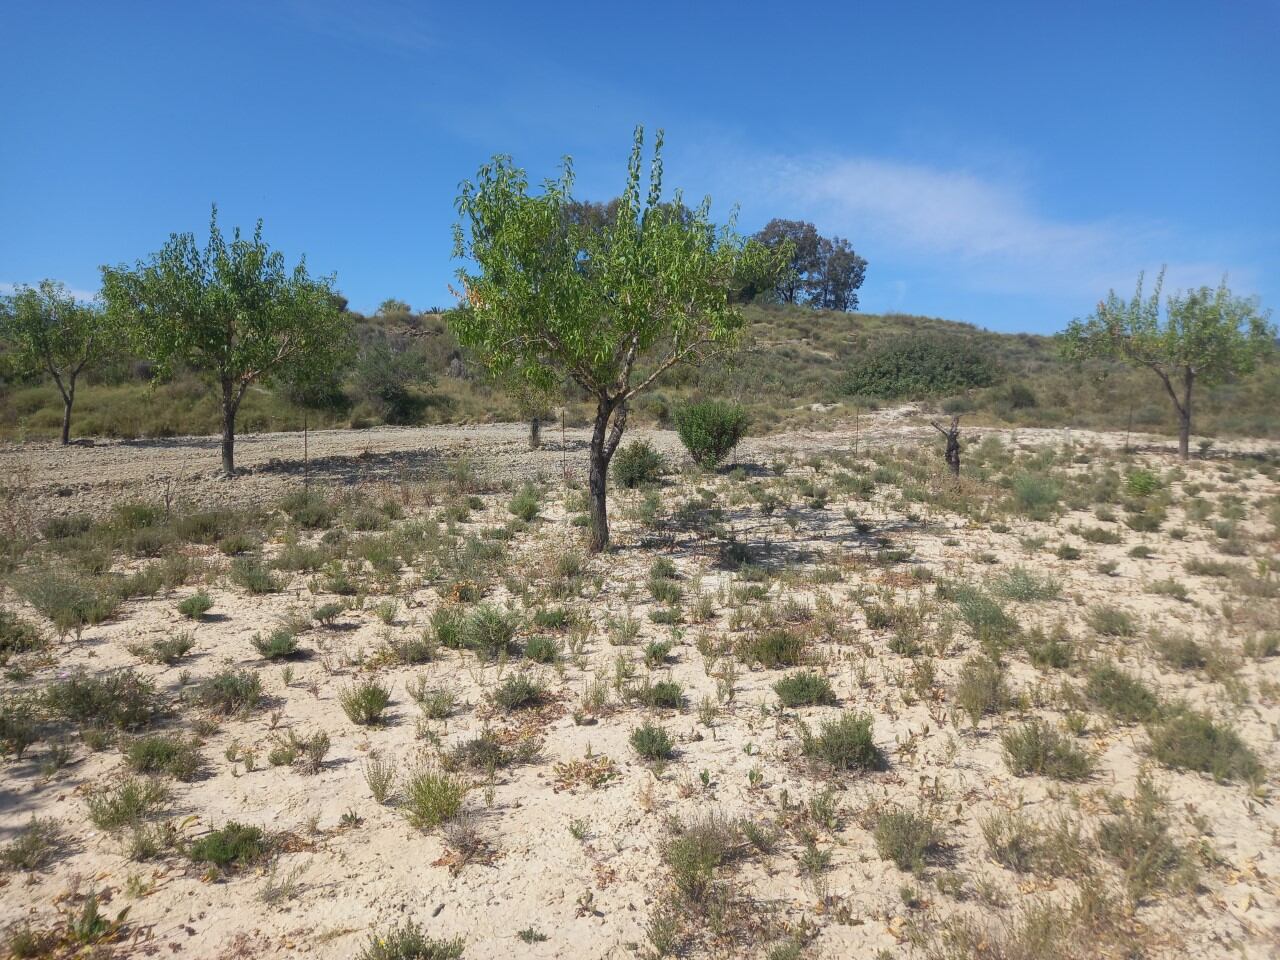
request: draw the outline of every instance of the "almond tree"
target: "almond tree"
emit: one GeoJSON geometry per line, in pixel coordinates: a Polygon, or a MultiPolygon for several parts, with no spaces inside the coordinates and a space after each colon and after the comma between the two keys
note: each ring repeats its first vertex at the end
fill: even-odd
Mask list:
{"type": "Polygon", "coordinates": [[[103,267],[104,293],[110,311],[122,321],[138,351],[156,363],[163,374],[183,365],[211,379],[219,391],[222,410],[222,467],[227,476],[234,475],[235,420],[240,404],[252,383],[276,378],[295,381],[333,377],[350,353],[353,328],[329,277],[311,278],[304,259],[290,272],[280,251],[271,251],[263,239],[261,220],[250,238],[236,229],[229,244],[218,229],[216,205],[211,216],[209,239],[202,250],[192,233],[174,234],[158,253],[133,267],[103,267]]]}
{"type": "Polygon", "coordinates": [[[1136,367],[1146,367],[1159,378],[1174,407],[1179,421],[1179,451],[1182,459],[1188,459],[1193,413],[1193,388],[1198,382],[1209,386],[1251,370],[1262,355],[1274,347],[1276,332],[1256,298],[1235,297],[1224,282],[1215,289],[1204,286],[1190,292],[1166,297],[1166,317],[1161,318],[1160,302],[1164,273],[1162,269],[1150,298],[1143,299],[1143,280],[1140,274],[1134,297],[1126,303],[1113,290],[1088,319],[1073,321],[1061,336],[1064,355],[1071,359],[1114,358],[1136,367]]]}
{"type": "Polygon", "coordinates": [[[88,367],[107,358],[116,346],[110,325],[99,305],[79,302],[59,281],[43,280],[35,287],[19,286],[13,295],[0,304],[3,336],[10,346],[18,369],[23,372],[46,373],[53,379],[61,395],[64,407],[61,431],[61,444],[69,444],[71,418],[78,378],[88,367]]]}
{"type": "Polygon", "coordinates": [[[464,304],[449,317],[456,335],[498,378],[552,391],[568,378],[595,400],[596,409],[590,445],[589,484],[592,551],[602,551],[609,543],[606,497],[607,470],[625,429],[630,401],[677,364],[696,363],[731,346],[744,320],[728,297],[736,282],[749,273],[775,277],[782,268],[782,258],[710,221],[708,198],[695,210],[684,207],[678,192],[671,203],[662,202],[661,131],[654,146],[646,194],[642,195],[643,128],[637,126],[624,189],[615,216],[595,222],[574,215],[572,162],[565,158],[559,179],[544,182],[541,192],[531,193],[526,174],[504,155],[481,167],[475,182],[463,182],[457,204],[463,223],[455,227],[455,255],[471,263],[458,271],[464,304]]]}

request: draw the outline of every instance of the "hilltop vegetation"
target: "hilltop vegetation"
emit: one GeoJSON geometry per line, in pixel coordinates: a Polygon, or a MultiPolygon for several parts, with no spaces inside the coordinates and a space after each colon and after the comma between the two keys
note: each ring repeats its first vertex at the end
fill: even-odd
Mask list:
{"type": "MultiPolygon", "coordinates": [[[[1134,431],[1176,433],[1176,414],[1147,377],[1116,362],[1091,361],[1078,369],[1062,360],[1052,337],[1029,334],[999,334],[958,322],[899,314],[854,314],[787,305],[744,307],[747,320],[744,348],[732,362],[673,372],[652,394],[641,398],[632,414],[638,422],[668,425],[676,405],[695,394],[732,397],[749,409],[755,432],[821,424],[851,416],[854,408],[912,400],[935,403],[940,411],[962,413],[972,422],[1125,430],[1131,407],[1134,431]],[[899,338],[924,336],[943,345],[966,344],[991,361],[994,376],[989,387],[858,397],[846,393],[850,370],[860,358],[899,338]],[[814,404],[841,404],[827,411],[809,409],[814,404]]],[[[327,401],[308,411],[280,389],[265,386],[249,390],[240,413],[242,432],[301,430],[305,413],[312,428],[512,421],[523,417],[512,398],[479,375],[457,344],[442,313],[415,313],[393,302],[393,308],[369,316],[352,314],[362,351],[354,369],[327,401]],[[419,371],[418,382],[404,386],[400,405],[392,405],[378,391],[377,351],[383,350],[419,371]]],[[[217,433],[221,418],[216,398],[188,372],[178,371],[169,383],[150,384],[148,364],[124,358],[88,376],[77,397],[77,435],[129,438],[217,433]]],[[[1280,366],[1273,357],[1252,374],[1202,393],[1197,435],[1280,438],[1280,424],[1272,412],[1280,406],[1280,366]]],[[[61,426],[62,401],[54,384],[11,381],[0,397],[0,437],[55,438],[61,426]]],[[[567,422],[582,425],[588,414],[585,404],[570,402],[567,422]]]]}

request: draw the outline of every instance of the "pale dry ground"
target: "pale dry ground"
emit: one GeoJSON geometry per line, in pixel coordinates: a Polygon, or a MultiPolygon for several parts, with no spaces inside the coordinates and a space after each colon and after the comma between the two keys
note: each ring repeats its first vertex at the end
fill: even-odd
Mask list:
{"type": "MultiPolygon", "coordinates": [[[[53,441],[0,444],[0,477],[6,485],[22,485],[29,509],[44,516],[107,510],[122,497],[156,501],[188,499],[205,505],[257,503],[297,488],[304,475],[304,439],[301,433],[242,434],[236,441],[237,470],[244,474],[231,483],[220,474],[220,438],[212,436],[138,440],[81,440],[65,448],[53,441]]],[[[465,426],[380,427],[363,430],[311,431],[306,441],[311,480],[340,485],[380,481],[401,482],[440,477],[457,458],[466,458],[491,479],[519,481],[538,475],[559,478],[566,468],[573,477],[585,471],[590,430],[570,427],[562,433],[557,423],[544,426],[542,449],[529,451],[527,424],[490,424],[465,426]]],[[[864,415],[857,426],[844,422],[827,431],[796,431],[746,439],[735,455],[746,463],[779,455],[873,448],[882,444],[936,439],[927,417],[911,404],[864,415]]],[[[964,428],[966,442],[994,432],[1030,443],[1075,442],[1117,447],[1124,443],[1124,434],[1034,429],[1004,431],[964,428]]],[[[674,431],[636,427],[627,432],[628,439],[647,439],[666,455],[678,457],[682,451],[674,431]]],[[[1175,448],[1170,438],[1134,433],[1131,444],[1149,451],[1169,451],[1175,448]]],[[[1276,449],[1267,441],[1243,440],[1229,445],[1235,453],[1259,453],[1276,449]]]]}
{"type": "MultiPolygon", "coordinates": [[[[715,810],[761,823],[795,821],[797,806],[833,787],[843,815],[815,841],[831,862],[816,884],[797,867],[804,846],[786,829],[774,851],[723,872],[750,907],[760,934],[693,948],[694,955],[761,956],[787,932],[808,931],[805,958],[916,956],[911,937],[957,915],[1010,919],[1040,895],[1063,902],[1077,891],[1072,879],[1012,873],[989,858],[978,825],[992,811],[1019,808],[1036,818],[1067,811],[1092,831],[1106,814],[1105,792],[1130,798],[1144,769],[1166,794],[1177,841],[1201,850],[1198,894],[1155,893],[1125,923],[1149,956],[1271,957],[1280,941],[1280,814],[1270,797],[1280,765],[1280,660],[1239,656],[1253,619],[1223,616],[1231,582],[1184,573],[1186,559],[1215,555],[1201,528],[1182,541],[1123,528],[1122,544],[1090,544],[1065,531],[1071,524],[1098,525],[1090,511],[1069,512],[1049,523],[1009,517],[1003,533],[922,503],[904,504],[884,486],[871,501],[836,492],[821,509],[798,499],[768,517],[736,493],[745,480],[674,476],[662,492],[669,505],[708,488],[726,505],[727,525],[770,567],[769,602],[817,608],[824,628],[814,631],[809,662],[832,680],[840,705],[780,711],[772,686],[787,671],[750,668],[699,649],[698,637],[734,641],[752,630],[731,615],[730,592],[744,581],[719,566],[714,543],[661,521],[650,532],[628,517],[642,494],[620,491],[612,498],[616,551],[586,563],[583,594],[567,603],[590,623],[583,646],[558,669],[532,664],[483,665],[472,655],[444,649],[431,664],[401,667],[376,656],[390,638],[420,634],[443,599],[429,564],[402,571],[397,619],[385,627],[369,609],[347,611],[335,629],[308,629],[290,684],[249,643],[290,613],[330,600],[310,574],[294,574],[282,593],[250,597],[219,574],[227,562],[214,548],[191,548],[209,564],[214,615],[192,626],[174,608],[195,586],[131,603],[6,690],[35,687],[78,665],[96,673],[132,665],[169,696],[228,665],[261,672],[269,704],[203,738],[204,778],[174,785],[173,817],[192,838],[233,819],[286,836],[273,870],[299,876],[297,896],[271,907],[260,899],[267,867],[212,878],[177,853],[155,863],[134,863],[86,818],[85,796],[119,780],[120,752],[73,747],[72,762],[47,778],[39,772],[47,743],[0,767],[0,840],[8,841],[33,815],[58,819],[73,843],[43,871],[5,873],[0,923],[51,926],[87,890],[107,891],[107,914],[131,905],[121,956],[352,958],[373,933],[412,918],[435,936],[462,936],[467,958],[643,956],[648,919],[668,877],[658,853],[669,820],[715,810]],[[1170,699],[1183,698],[1227,718],[1269,770],[1260,787],[1162,768],[1145,758],[1143,726],[1116,724],[1092,710],[1068,711],[1057,688],[1071,677],[1010,656],[1008,681],[1022,703],[973,727],[955,711],[953,689],[962,663],[979,645],[934,609],[928,633],[947,636],[926,677],[916,659],[890,652],[890,631],[868,627],[861,600],[915,602],[929,587],[903,571],[918,566],[939,579],[984,582],[1018,563],[1061,581],[1061,597],[1041,603],[1006,603],[1023,627],[1062,625],[1085,659],[1113,657],[1170,699]],[[453,872],[440,833],[413,830],[397,807],[373,802],[362,767],[375,754],[401,767],[488,728],[516,737],[531,733],[542,742],[540,758],[475,780],[466,803],[490,851],[453,872]],[[1089,730],[1077,740],[1097,758],[1097,772],[1081,785],[1009,773],[997,733],[1035,715],[1053,722],[1084,712],[1089,730]],[[687,706],[673,711],[618,704],[580,725],[572,715],[593,676],[612,676],[618,654],[637,660],[646,641],[673,639],[672,659],[652,676],[682,683],[687,706]],[[844,711],[871,713],[887,771],[828,775],[801,760],[798,718],[813,726],[844,711]],[[947,849],[919,879],[878,858],[868,821],[875,809],[898,805],[938,817],[947,849]],[[685,594],[713,597],[710,621],[673,627],[651,623],[647,573],[658,555],[674,560],[685,594]],[[1239,661],[1230,685],[1163,665],[1145,639],[1177,628],[1239,661]],[[266,765],[272,735],[284,730],[329,732],[333,745],[318,776],[266,765]],[[487,709],[485,692],[521,668],[544,681],[553,696],[534,721],[487,709]],[[351,724],[338,706],[339,689],[369,675],[392,685],[390,723],[369,729],[351,724]],[[677,740],[677,758],[660,769],[637,759],[627,737],[643,716],[661,722],[677,740]],[[456,691],[460,706],[449,720],[421,725],[406,686],[418,676],[456,691]],[[175,667],[140,664],[126,647],[190,629],[197,647],[175,667]],[[611,758],[618,776],[598,789],[557,785],[556,765],[589,756],[611,758]],[[1097,638],[1084,621],[1089,607],[1103,602],[1132,612],[1144,627],[1138,638],[1097,638]],[[642,622],[637,646],[612,646],[609,622],[627,614],[642,622]],[[1189,603],[1148,593],[1150,583],[1172,578],[1188,585],[1189,603]],[[231,743],[260,748],[255,770],[225,759],[231,743]],[[885,547],[910,551],[908,565],[875,562],[885,547]],[[1059,560],[1050,550],[1065,541],[1081,548],[1081,560],[1059,560]],[[833,583],[813,583],[816,566],[840,571],[833,583]],[[696,708],[705,698],[719,706],[709,725],[696,708]],[[131,900],[123,888],[132,875],[148,892],[131,900]],[[528,945],[515,935],[528,927],[549,939],[528,945]],[[902,887],[915,886],[923,903],[905,906],[902,887]],[[1128,555],[1140,543],[1156,549],[1149,559],[1128,555]],[[1037,551],[1021,542],[1040,535],[1049,543],[1037,551]]],[[[299,487],[297,466],[271,467],[299,444],[294,434],[242,439],[239,461],[252,471],[232,482],[213,478],[217,445],[206,440],[3,449],[0,470],[25,475],[39,515],[103,509],[120,498],[191,500],[201,505],[262,501],[299,487]]],[[[523,426],[313,433],[314,480],[404,502],[410,518],[439,514],[438,490],[428,483],[461,455],[498,479],[560,478],[559,431],[536,454],[525,450],[523,426]]],[[[509,576],[496,578],[485,600],[524,609],[512,587],[544,591],[556,557],[580,551],[581,531],[570,524],[561,485],[550,484],[539,520],[510,543],[509,576]]],[[[850,429],[745,442],[737,459],[755,468],[795,455],[787,478],[807,476],[806,457],[851,450],[850,429]]],[[[861,453],[930,436],[928,424],[907,408],[868,419],[860,432],[861,453]]],[[[509,493],[490,491],[462,529],[476,532],[508,522],[509,493]]],[[[1258,559],[1277,556],[1266,520],[1252,514],[1244,522],[1258,559]]],[[[1257,474],[1224,488],[1251,501],[1280,491],[1274,480],[1257,474]]],[[[1063,442],[1062,432],[1017,431],[1014,446],[1063,442]]],[[[1222,464],[1194,462],[1186,479],[1218,483],[1222,464]]],[[[1117,448],[1122,437],[1075,433],[1076,445],[1117,448]]],[[[570,430],[570,466],[582,464],[585,433],[570,430]]],[[[1122,901],[1120,879],[1099,855],[1100,874],[1122,901]]],[[[639,431],[676,459],[673,435],[639,431]]],[[[197,712],[185,707],[161,727],[182,730],[197,712]]],[[[1175,465],[1165,454],[1138,455],[1159,471],[1175,465]]]]}

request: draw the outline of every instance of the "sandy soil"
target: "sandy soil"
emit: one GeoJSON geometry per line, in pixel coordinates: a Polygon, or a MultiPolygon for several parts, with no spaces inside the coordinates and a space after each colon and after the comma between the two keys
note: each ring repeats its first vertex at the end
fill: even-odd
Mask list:
{"type": "MultiPolygon", "coordinates": [[[[647,926],[668,882],[659,852],[671,820],[713,811],[777,827],[778,847],[726,872],[758,931],[689,945],[693,956],[759,956],[790,935],[804,940],[804,958],[909,957],[948,916],[1008,919],[1041,896],[1064,901],[1080,891],[1074,878],[1015,873],[993,862],[983,843],[980,820],[998,810],[1081,817],[1089,832],[1107,815],[1107,795],[1130,798],[1143,771],[1167,794],[1177,841],[1200,852],[1200,892],[1155,894],[1125,920],[1149,956],[1276,957],[1280,934],[1280,813],[1267,796],[1280,766],[1280,660],[1240,656],[1259,619],[1239,612],[1230,581],[1184,574],[1185,561],[1212,553],[1206,538],[1123,532],[1120,544],[1088,544],[1070,530],[1097,523],[1086,509],[1051,520],[986,524],[881,493],[870,501],[837,494],[811,510],[798,501],[768,516],[734,494],[742,480],[674,478],[663,495],[673,503],[704,486],[727,500],[732,530],[774,569],[764,605],[732,598],[745,581],[718,566],[714,542],[668,525],[646,530],[633,518],[640,493],[613,496],[617,551],[587,562],[582,593],[566,602],[586,623],[577,640],[561,633],[562,665],[490,664],[448,649],[427,665],[403,667],[378,654],[390,641],[420,635],[446,598],[429,562],[403,570],[389,625],[371,612],[381,596],[301,635],[307,655],[285,666],[260,660],[249,642],[290,615],[332,599],[312,574],[293,574],[283,592],[251,596],[224,579],[226,560],[211,546],[192,549],[207,565],[213,614],[193,625],[174,609],[196,586],[132,602],[4,690],[33,689],[80,665],[95,673],[133,666],[176,702],[189,685],[230,665],[260,673],[267,705],[202,735],[203,777],[173,786],[172,820],[186,839],[236,819],[279,835],[273,864],[217,876],[175,854],[150,863],[130,862],[121,843],[86,820],[85,798],[118,782],[124,770],[118,749],[89,750],[70,740],[71,762],[42,772],[52,745],[42,743],[0,767],[0,843],[12,840],[33,815],[58,819],[71,842],[45,869],[4,874],[0,925],[54,926],[97,890],[107,915],[131,907],[112,956],[353,958],[372,934],[411,918],[436,936],[462,936],[468,959],[647,956],[647,926]],[[958,715],[953,693],[964,660],[979,649],[963,628],[929,619],[929,635],[943,638],[929,665],[889,649],[891,632],[867,623],[867,602],[915,603],[925,583],[875,559],[885,547],[905,551],[933,577],[982,583],[1018,564],[1055,577],[1063,586],[1056,600],[1008,605],[1024,628],[1061,626],[1089,659],[1114,658],[1161,693],[1225,715],[1272,773],[1261,789],[1158,766],[1146,758],[1144,730],[1067,704],[1057,689],[1079,681],[1011,656],[1007,677],[1019,704],[974,726],[958,715]],[[460,865],[441,832],[411,829],[397,803],[374,803],[363,770],[373,756],[395,762],[402,771],[485,730],[540,744],[538,759],[473,777],[465,808],[484,846],[460,865]],[[819,612],[809,663],[831,679],[839,705],[780,710],[772,686],[786,671],[753,668],[714,650],[754,629],[747,614],[788,604],[819,612]],[[1082,785],[1009,773],[998,733],[1035,715],[1054,723],[1084,714],[1082,742],[1098,765],[1082,785]],[[868,774],[822,775],[800,757],[800,719],[812,727],[845,711],[869,713],[889,768],[868,774]],[[644,678],[643,645],[670,639],[671,656],[650,675],[682,684],[686,707],[654,711],[618,701],[585,724],[575,714],[592,679],[613,678],[620,655],[644,678]],[[946,836],[946,852],[918,878],[879,858],[870,823],[881,808],[928,809],[946,836]],[[674,560],[686,598],[712,597],[709,621],[670,626],[652,622],[646,576],[658,555],[674,560]],[[1158,661],[1148,637],[1179,629],[1235,659],[1229,685],[1158,661]],[[322,772],[312,776],[265,762],[275,736],[327,731],[332,743],[322,772]],[[361,728],[344,717],[337,696],[348,684],[376,675],[393,690],[388,723],[361,728]],[[841,815],[811,841],[830,861],[816,878],[800,869],[802,806],[831,789],[841,815]],[[522,669],[541,680],[550,696],[533,715],[496,712],[486,698],[502,679],[522,669]],[[627,738],[644,716],[663,724],[677,741],[677,757],[663,768],[638,759],[627,738]],[[459,705],[448,720],[422,722],[407,689],[419,677],[454,691],[459,705]],[[178,666],[140,664],[128,648],[189,630],[197,646],[178,666]],[[1135,638],[1095,637],[1084,621],[1098,603],[1127,609],[1144,628],[1135,638]],[[610,765],[613,775],[597,788],[566,782],[566,765],[587,758],[610,765]],[[1173,577],[1187,584],[1187,601],[1151,594],[1150,584],[1173,577]],[[263,889],[289,875],[298,882],[290,897],[268,905],[263,889]],[[634,644],[611,643],[622,616],[640,621],[634,644]],[[1082,560],[1060,559],[1049,551],[1064,541],[1082,549],[1082,560]],[[920,900],[904,905],[902,888],[915,886],[920,900]],[[256,750],[253,764],[228,757],[256,750]]],[[[107,509],[122,498],[212,504],[264,502],[300,486],[297,434],[241,438],[242,477],[218,479],[216,439],[2,448],[0,468],[34,517],[107,509]]],[[[563,462],[581,473],[586,432],[548,430],[543,450],[528,451],[522,425],[322,432],[310,435],[311,479],[323,489],[393,491],[413,518],[439,514],[438,479],[462,456],[495,481],[559,477],[563,462]]],[[[929,423],[909,407],[837,431],[752,439],[737,454],[761,479],[775,460],[792,459],[791,478],[806,474],[805,457],[859,448],[859,454],[931,438],[929,423]]],[[[507,573],[493,580],[486,601],[523,610],[548,591],[554,559],[581,549],[560,485],[551,485],[538,521],[511,541],[507,573]]],[[[490,492],[462,528],[478,531],[508,522],[507,495],[490,492]]],[[[1253,503],[1280,490],[1257,473],[1226,488],[1253,503]]],[[[1028,450],[1065,440],[1061,432],[1018,431],[1003,441],[1028,450]]],[[[1260,515],[1247,520],[1257,558],[1276,556],[1260,515]]],[[[1075,432],[1070,440],[1100,456],[1123,438],[1075,432]]],[[[1145,437],[1142,461],[1167,469],[1169,441],[1145,437]]],[[[679,446],[670,432],[635,431],[675,459],[679,446]]],[[[1195,462],[1186,477],[1212,485],[1225,465],[1195,462]]],[[[161,728],[186,731],[197,711],[182,707],[161,728]]],[[[1123,882],[1099,854],[1101,882],[1118,891],[1123,882]]]]}

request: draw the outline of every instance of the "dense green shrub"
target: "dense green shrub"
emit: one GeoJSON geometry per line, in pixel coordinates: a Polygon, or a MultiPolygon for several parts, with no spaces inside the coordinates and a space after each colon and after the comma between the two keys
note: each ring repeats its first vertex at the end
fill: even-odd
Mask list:
{"type": "Polygon", "coordinates": [[[890,399],[944,396],[970,388],[991,386],[999,379],[1000,371],[990,358],[990,352],[965,337],[936,333],[927,335],[909,334],[891,337],[874,346],[853,362],[844,380],[842,389],[849,395],[890,399]]]}
{"type": "Polygon", "coordinates": [[[836,697],[830,683],[826,677],[813,671],[802,671],[786,676],[774,684],[774,690],[784,706],[793,707],[835,703],[836,697]]]}
{"type": "Polygon", "coordinates": [[[178,612],[190,619],[200,619],[213,607],[213,600],[205,590],[201,590],[179,602],[177,606],[178,612]]]}
{"type": "Polygon", "coordinates": [[[704,469],[713,469],[724,460],[745,434],[750,419],[744,408],[736,404],[713,400],[689,403],[675,413],[675,423],[680,440],[696,463],[704,469]]]}
{"type": "Polygon", "coordinates": [[[90,726],[112,726],[125,730],[137,729],[150,723],[160,711],[160,701],[152,682],[128,669],[100,676],[91,676],[82,668],[69,676],[50,685],[44,692],[45,707],[51,715],[78,724],[90,726]]]}
{"type": "Polygon", "coordinates": [[[640,757],[649,760],[668,760],[674,755],[674,746],[667,731],[662,727],[647,721],[633,730],[630,737],[630,743],[640,757]]]}
{"type": "Polygon", "coordinates": [[[885,767],[885,758],[873,740],[872,721],[871,716],[845,713],[840,718],[824,722],[815,736],[806,729],[802,729],[804,754],[811,759],[825,763],[835,770],[877,770],[885,767]]]}
{"type": "Polygon", "coordinates": [[[255,634],[251,643],[262,658],[271,660],[282,659],[292,657],[298,654],[300,650],[297,638],[293,631],[282,627],[274,630],[264,638],[261,634],[255,634]]]}
{"type": "Polygon", "coordinates": [[[234,865],[243,866],[261,858],[268,851],[263,831],[259,828],[241,824],[233,821],[193,842],[188,850],[189,858],[194,861],[211,863],[219,867],[234,865]]]}
{"type": "Polygon", "coordinates": [[[612,474],[615,483],[622,487],[630,489],[657,482],[664,470],[664,462],[657,450],[648,441],[636,440],[617,450],[612,462],[612,474]]]}
{"type": "Polygon", "coordinates": [[[917,873],[923,870],[928,857],[939,845],[937,825],[929,816],[902,809],[885,810],[878,816],[874,830],[874,838],[879,856],[884,860],[892,861],[900,870],[917,873]]]}
{"type": "Polygon", "coordinates": [[[1085,779],[1091,774],[1094,764],[1090,755],[1070,741],[1067,737],[1040,720],[1034,720],[1001,735],[1007,768],[1017,776],[1035,774],[1066,781],[1077,781],[1085,779]]]}
{"type": "Polygon", "coordinates": [[[203,762],[195,740],[187,740],[176,734],[158,734],[137,739],[125,747],[126,762],[133,771],[146,774],[166,773],[181,781],[189,781],[195,779],[201,769],[203,762]]]}
{"type": "Polygon", "coordinates": [[[219,714],[228,716],[246,712],[257,706],[262,697],[261,680],[257,674],[247,670],[226,669],[200,682],[192,691],[192,699],[199,705],[219,714]]]}
{"type": "Polygon", "coordinates": [[[1171,768],[1207,772],[1219,780],[1243,779],[1256,780],[1265,772],[1256,755],[1234,730],[1205,713],[1182,706],[1172,711],[1166,720],[1150,728],[1152,756],[1160,763],[1171,768]]]}

